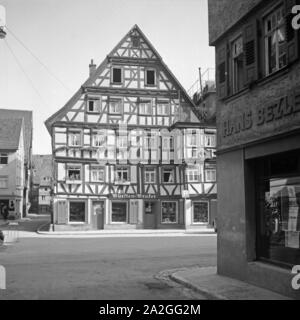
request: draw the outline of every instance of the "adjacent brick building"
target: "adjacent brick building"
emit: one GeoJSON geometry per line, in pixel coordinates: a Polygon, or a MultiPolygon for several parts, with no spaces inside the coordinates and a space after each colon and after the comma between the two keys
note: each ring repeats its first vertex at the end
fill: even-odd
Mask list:
{"type": "Polygon", "coordinates": [[[292,28],[292,19],[291,8],[300,1],[293,0],[270,1],[248,0],[239,1],[225,0],[219,1],[209,0],[209,12],[210,44],[216,47],[216,74],[218,99],[217,110],[218,154],[217,168],[218,177],[218,272],[223,275],[234,277],[299,299],[299,291],[294,290],[291,285],[291,270],[293,265],[300,265],[300,102],[300,72],[299,51],[300,33],[292,28]]]}

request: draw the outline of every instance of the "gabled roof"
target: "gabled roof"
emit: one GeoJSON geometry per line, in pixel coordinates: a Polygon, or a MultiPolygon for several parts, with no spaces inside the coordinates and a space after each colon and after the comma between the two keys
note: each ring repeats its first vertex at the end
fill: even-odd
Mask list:
{"type": "Polygon", "coordinates": [[[20,110],[4,109],[0,109],[0,119],[8,118],[13,119],[23,119],[24,121],[24,136],[25,156],[25,162],[29,162],[30,156],[32,145],[32,136],[33,126],[32,115],[32,111],[20,110]]]}
{"type": "Polygon", "coordinates": [[[82,86],[63,107],[46,120],[45,124],[50,134],[51,134],[51,127],[53,123],[57,120],[62,113],[67,111],[71,108],[73,103],[77,101],[80,97],[85,87],[90,87],[107,65],[109,61],[109,58],[113,57],[115,52],[124,41],[134,32],[138,32],[148,46],[153,52],[155,56],[168,76],[173,80],[179,90],[181,91],[182,95],[185,99],[190,105],[192,109],[195,114],[200,120],[200,116],[192,100],[186,91],[168,67],[163,61],[161,57],[157,51],[152,44],[137,25],[134,25],[130,30],[119,42],[103,61],[97,68],[95,72],[86,80],[82,86]]]}
{"type": "Polygon", "coordinates": [[[50,186],[51,184],[51,179],[50,181],[43,178],[49,177],[51,178],[53,177],[52,164],[52,155],[32,155],[32,160],[33,178],[33,182],[34,184],[38,184],[44,186],[50,186]]]}
{"type": "Polygon", "coordinates": [[[20,134],[22,129],[23,121],[22,119],[0,118],[0,150],[14,151],[18,149],[20,140],[20,134]]]}

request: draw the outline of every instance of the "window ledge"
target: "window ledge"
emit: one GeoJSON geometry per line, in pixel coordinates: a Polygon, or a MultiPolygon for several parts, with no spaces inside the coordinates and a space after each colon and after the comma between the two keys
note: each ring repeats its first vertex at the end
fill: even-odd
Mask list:
{"type": "Polygon", "coordinates": [[[66,180],[65,182],[68,184],[80,184],[83,182],[80,180],[66,180]]]}

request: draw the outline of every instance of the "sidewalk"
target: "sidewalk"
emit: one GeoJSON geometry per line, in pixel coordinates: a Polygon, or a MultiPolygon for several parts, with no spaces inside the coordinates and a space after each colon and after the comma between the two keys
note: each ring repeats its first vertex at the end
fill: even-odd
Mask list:
{"type": "Polygon", "coordinates": [[[218,275],[217,274],[217,267],[193,267],[175,271],[169,274],[169,276],[172,280],[198,292],[199,293],[205,296],[210,300],[290,300],[290,298],[265,289],[254,286],[244,282],[218,275]]]}
{"type": "Polygon", "coordinates": [[[214,229],[207,228],[207,229],[196,230],[174,229],[126,229],[122,230],[118,229],[114,230],[115,229],[90,230],[78,231],[46,231],[45,229],[49,229],[47,224],[40,227],[37,231],[38,234],[50,236],[58,235],[75,236],[80,236],[87,235],[85,236],[117,235],[133,235],[131,236],[138,235],[172,235],[176,236],[181,235],[197,235],[201,234],[206,235],[211,235],[215,234],[214,229]]]}

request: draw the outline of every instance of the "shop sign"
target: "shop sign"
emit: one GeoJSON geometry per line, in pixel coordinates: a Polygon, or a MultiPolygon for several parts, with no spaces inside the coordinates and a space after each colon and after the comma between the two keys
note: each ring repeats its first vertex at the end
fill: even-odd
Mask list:
{"type": "Polygon", "coordinates": [[[122,194],[114,193],[109,195],[110,198],[119,199],[156,199],[157,197],[156,195],[150,194],[122,194]]]}

